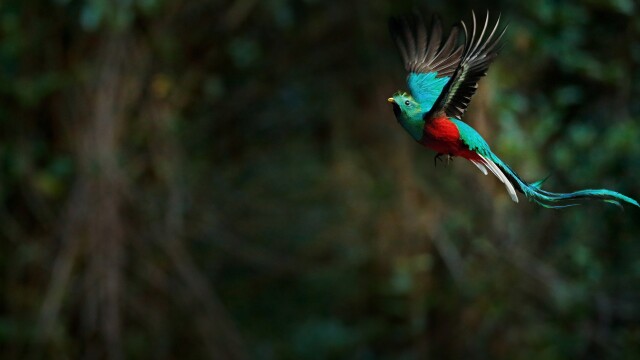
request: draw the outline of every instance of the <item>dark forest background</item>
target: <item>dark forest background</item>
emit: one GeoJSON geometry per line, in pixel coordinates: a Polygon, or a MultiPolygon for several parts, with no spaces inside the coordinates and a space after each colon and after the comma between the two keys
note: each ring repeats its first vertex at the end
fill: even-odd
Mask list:
{"type": "Polygon", "coordinates": [[[465,119],[492,144],[492,149],[527,180],[552,175],[544,187],[555,192],[604,186],[640,199],[640,27],[638,3],[632,0],[548,1],[488,1],[152,0],[2,0],[0,6],[0,349],[3,359],[409,359],[481,358],[502,359],[632,358],[640,357],[640,209],[597,203],[554,211],[524,201],[513,204],[500,183],[459,158],[448,167],[432,165],[434,153],[419,146],[398,126],[386,98],[405,85],[402,64],[386,29],[387,18],[419,8],[427,14],[440,13],[447,27],[487,9],[509,23],[504,49],[483,80],[465,119]]]}

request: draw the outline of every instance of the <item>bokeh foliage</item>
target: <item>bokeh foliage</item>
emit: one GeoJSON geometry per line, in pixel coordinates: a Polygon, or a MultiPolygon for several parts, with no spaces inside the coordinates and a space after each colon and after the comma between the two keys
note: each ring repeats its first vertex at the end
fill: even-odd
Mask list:
{"type": "Polygon", "coordinates": [[[593,204],[557,211],[510,201],[500,184],[459,159],[448,168],[433,167],[432,153],[416,145],[398,126],[385,99],[404,84],[401,63],[386,30],[387,17],[418,8],[440,13],[447,25],[488,8],[509,23],[504,50],[481,83],[466,119],[486,137],[495,152],[528,180],[552,174],[545,187],[559,191],[588,187],[607,187],[640,199],[640,26],[637,3],[631,0],[551,1],[438,1],[202,0],[66,0],[0,1],[0,258],[3,292],[0,315],[0,336],[3,358],[419,359],[424,358],[632,358],[640,356],[640,258],[638,209],[593,204]]]}

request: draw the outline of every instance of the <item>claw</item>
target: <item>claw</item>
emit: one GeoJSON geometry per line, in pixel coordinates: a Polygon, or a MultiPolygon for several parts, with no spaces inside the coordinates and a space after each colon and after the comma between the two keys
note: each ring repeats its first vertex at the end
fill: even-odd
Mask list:
{"type": "MultiPolygon", "coordinates": [[[[439,153],[434,156],[434,167],[437,167],[437,161],[435,160],[441,160],[439,161],[443,162],[442,156],[445,155],[444,153],[439,153]]],[[[454,156],[450,154],[446,154],[446,156],[447,156],[445,164],[445,168],[446,167],[453,161],[454,156]]]]}
{"type": "Polygon", "coordinates": [[[453,158],[454,158],[451,154],[447,154],[447,158],[446,165],[444,166],[448,166],[448,165],[453,162],[453,158]]]}
{"type": "Polygon", "coordinates": [[[434,167],[437,167],[437,161],[435,160],[440,160],[441,162],[443,161],[441,157],[442,157],[443,153],[439,153],[434,156],[434,167]]]}

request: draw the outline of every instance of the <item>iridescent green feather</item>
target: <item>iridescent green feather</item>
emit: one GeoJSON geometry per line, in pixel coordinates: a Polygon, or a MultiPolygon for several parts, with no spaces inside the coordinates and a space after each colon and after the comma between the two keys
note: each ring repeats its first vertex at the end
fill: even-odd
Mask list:
{"type": "Polygon", "coordinates": [[[546,191],[541,189],[541,185],[547,178],[532,183],[528,183],[519,177],[520,176],[491,151],[489,146],[479,133],[465,123],[456,119],[450,119],[457,127],[460,133],[461,140],[473,151],[494,162],[504,173],[509,181],[516,189],[524,194],[528,199],[548,208],[562,208],[579,204],[565,202],[584,199],[598,199],[621,207],[620,202],[625,202],[640,207],[640,204],[635,200],[625,195],[611,190],[603,189],[586,189],[568,193],[557,193],[546,191]]]}
{"type": "Polygon", "coordinates": [[[448,76],[437,78],[437,72],[430,72],[428,73],[410,73],[407,79],[408,86],[412,95],[421,105],[424,112],[428,112],[435,102],[449,79],[448,76]]]}

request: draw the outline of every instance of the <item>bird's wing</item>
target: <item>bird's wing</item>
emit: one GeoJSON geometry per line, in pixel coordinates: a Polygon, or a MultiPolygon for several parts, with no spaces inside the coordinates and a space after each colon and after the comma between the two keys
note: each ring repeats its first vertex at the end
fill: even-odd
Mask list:
{"type": "Polygon", "coordinates": [[[473,14],[473,25],[470,37],[465,23],[461,22],[465,36],[465,44],[462,58],[453,74],[445,86],[429,112],[424,117],[429,118],[442,113],[449,117],[461,118],[478,86],[478,82],[486,73],[490,64],[497,55],[500,49],[500,41],[506,30],[506,25],[498,34],[499,17],[489,35],[485,37],[489,25],[489,12],[487,12],[485,23],[478,37],[476,37],[478,29],[474,12],[473,14]]]}
{"type": "Polygon", "coordinates": [[[443,39],[442,24],[438,17],[434,16],[431,27],[431,31],[427,32],[425,23],[421,15],[417,13],[403,18],[392,18],[389,22],[390,33],[396,44],[401,55],[406,69],[409,73],[407,80],[409,89],[413,97],[427,110],[431,107],[436,100],[460,61],[464,46],[457,46],[459,27],[454,27],[444,42],[443,39]]]}

